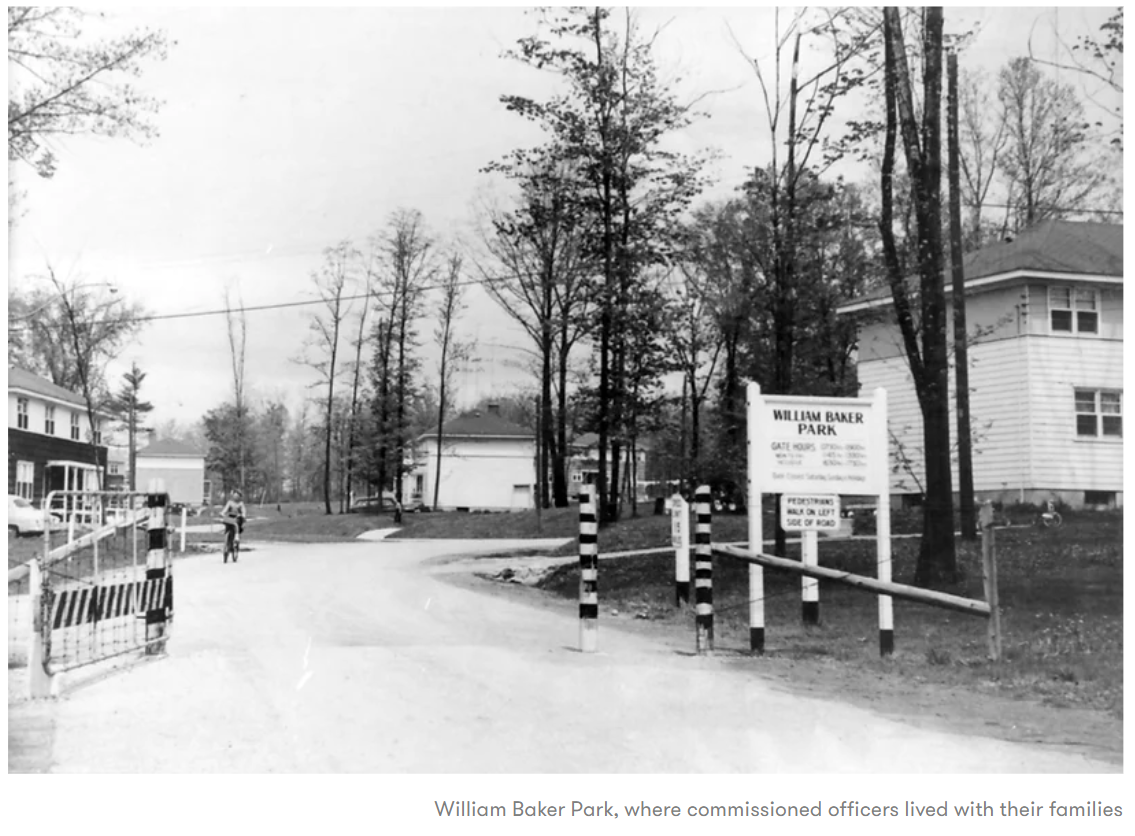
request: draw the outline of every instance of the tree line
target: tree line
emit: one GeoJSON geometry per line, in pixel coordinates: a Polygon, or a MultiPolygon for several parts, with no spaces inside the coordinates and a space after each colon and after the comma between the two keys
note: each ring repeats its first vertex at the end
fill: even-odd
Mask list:
{"type": "MultiPolygon", "coordinates": [[[[952,343],[945,331],[946,239],[955,230],[969,251],[1051,217],[1119,217],[1122,113],[1100,113],[1053,64],[1121,92],[1122,9],[1052,62],[1031,55],[1010,57],[993,77],[964,69],[970,33],[946,38],[942,8],[779,10],[756,58],[743,53],[756,78],[768,159],[755,159],[729,197],[706,201],[712,153],[684,150],[684,132],[705,116],[706,96],[682,100],[683,84],[657,60],[659,31],[647,31],[632,10],[605,8],[532,11],[533,32],[504,53],[503,59],[558,78],[557,92],[542,99],[502,92],[501,106],[540,129],[544,141],[484,162],[504,192],[480,207],[475,241],[461,244],[432,235],[419,211],[400,208],[359,247],[347,240],[329,247],[311,281],[321,301],[296,361],[315,372],[311,396],[297,412],[276,399],[250,406],[242,387],[244,312],[230,304],[228,324],[233,364],[233,399],[204,415],[210,465],[229,482],[277,499],[321,497],[328,514],[360,492],[402,494],[423,434],[440,427],[453,411],[453,370],[476,355],[459,326],[469,285],[479,284],[520,327],[532,347],[534,391],[520,398],[516,416],[539,429],[538,502],[562,507],[572,499],[567,477],[572,439],[587,431],[598,436],[595,481],[604,525],[635,511],[636,452],[649,445],[658,475],[686,486],[708,481],[725,490],[744,491],[744,381],[776,394],[855,395],[855,323],[835,313],[840,304],[878,286],[888,287],[923,415],[927,508],[917,582],[934,586],[955,578],[947,371],[952,343]],[[942,186],[945,65],[951,53],[962,63],[954,128],[959,165],[956,187],[942,186]],[[432,340],[441,362],[426,369],[423,348],[432,340]],[[947,200],[963,207],[952,231],[947,200]],[[844,171],[869,172],[852,182],[844,171]]],[[[27,366],[56,375],[53,353],[83,350],[35,342],[34,322],[54,309],[9,293],[9,303],[29,312],[27,329],[8,346],[27,366]]],[[[10,156],[33,157],[26,134],[10,135],[10,156]]],[[[74,383],[74,364],[57,376],[74,383]]]]}

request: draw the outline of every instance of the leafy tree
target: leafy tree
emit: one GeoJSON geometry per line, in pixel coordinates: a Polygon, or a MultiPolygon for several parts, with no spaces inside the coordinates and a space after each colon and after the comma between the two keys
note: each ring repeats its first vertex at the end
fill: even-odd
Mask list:
{"type": "Polygon", "coordinates": [[[87,282],[81,278],[67,282],[58,277],[50,264],[47,268],[48,288],[25,293],[9,290],[8,362],[38,374],[67,389],[81,394],[86,377],[96,402],[107,394],[105,375],[106,365],[120,354],[141,329],[142,307],[111,291],[107,282],[87,282]]]}
{"type": "MultiPolygon", "coordinates": [[[[1030,60],[1035,63],[1078,73],[1084,77],[1103,84],[1105,88],[1122,96],[1123,90],[1123,6],[1117,8],[1099,28],[1098,33],[1080,36],[1071,46],[1064,40],[1060,32],[1054,33],[1065,55],[1062,60],[1052,61],[1037,57],[1033,52],[1030,38],[1029,48],[1030,60]]],[[[1121,99],[1117,104],[1103,104],[1092,94],[1085,92],[1086,98],[1113,117],[1118,122],[1118,127],[1105,133],[1110,143],[1122,151],[1123,104],[1121,99]]],[[[1097,122],[1096,127],[1103,127],[1103,122],[1097,122]]]]}
{"type": "Polygon", "coordinates": [[[139,423],[142,417],[153,411],[154,407],[151,403],[140,399],[140,390],[146,376],[134,361],[129,372],[123,374],[124,383],[117,393],[111,397],[107,405],[110,412],[117,416],[128,435],[128,455],[129,479],[128,490],[136,491],[136,462],[138,433],[144,430],[139,423]]]}
{"type": "Polygon", "coordinates": [[[8,7],[9,113],[9,162],[24,161],[43,177],[52,177],[56,167],[54,148],[58,137],[80,134],[145,139],[157,134],[149,117],[156,112],[160,103],[136,90],[127,79],[139,77],[146,61],[166,58],[168,43],[164,33],[140,29],[121,36],[98,40],[84,34],[92,14],[74,7],[8,7]]]}
{"type": "Polygon", "coordinates": [[[509,109],[541,126],[577,178],[575,204],[591,222],[587,247],[603,280],[597,294],[599,468],[597,484],[602,521],[611,521],[619,516],[619,471],[627,382],[627,318],[633,288],[643,271],[662,262],[675,247],[679,218],[701,187],[700,172],[704,161],[667,150],[665,139],[689,125],[694,117],[691,108],[678,102],[669,85],[660,78],[653,54],[654,38],[641,33],[632,12],[626,11],[621,31],[609,25],[610,8],[576,9],[543,13],[547,31],[521,39],[509,56],[535,68],[554,71],[563,79],[567,91],[543,101],[511,94],[500,97],[509,109]]]}
{"type": "MultiPolygon", "coordinates": [[[[567,474],[567,380],[571,352],[592,328],[590,300],[594,289],[584,244],[587,219],[575,201],[572,169],[560,161],[554,147],[529,152],[516,151],[510,160],[489,166],[489,170],[502,172],[519,183],[520,193],[511,212],[488,206],[484,212],[489,226],[480,233],[489,258],[478,265],[486,290],[508,315],[517,321],[535,344],[539,367],[541,415],[541,474],[551,473],[551,498],[557,508],[568,505],[567,474]]],[[[546,478],[541,478],[540,502],[548,503],[546,478]]]]}
{"type": "Polygon", "coordinates": [[[374,338],[375,352],[372,367],[373,399],[369,467],[380,490],[392,486],[397,496],[401,496],[407,456],[416,427],[414,410],[420,398],[417,322],[421,319],[425,293],[437,275],[435,244],[419,211],[400,208],[392,214],[385,230],[376,235],[373,242],[379,255],[378,292],[385,302],[385,312],[375,325],[374,338]]]}

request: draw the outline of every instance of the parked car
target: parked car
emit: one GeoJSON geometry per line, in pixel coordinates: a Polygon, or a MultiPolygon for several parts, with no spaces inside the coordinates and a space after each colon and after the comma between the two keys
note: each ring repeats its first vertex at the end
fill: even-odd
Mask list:
{"type": "Polygon", "coordinates": [[[21,497],[8,495],[8,530],[9,536],[17,536],[41,534],[44,532],[44,520],[43,511],[34,507],[30,501],[21,497]]]}
{"type": "MultiPolygon", "coordinates": [[[[392,513],[396,510],[397,504],[393,493],[389,491],[384,491],[381,496],[369,496],[357,498],[351,502],[348,511],[354,513],[392,513]]],[[[413,500],[402,504],[402,512],[407,513],[414,513],[429,510],[420,500],[413,500]]]]}

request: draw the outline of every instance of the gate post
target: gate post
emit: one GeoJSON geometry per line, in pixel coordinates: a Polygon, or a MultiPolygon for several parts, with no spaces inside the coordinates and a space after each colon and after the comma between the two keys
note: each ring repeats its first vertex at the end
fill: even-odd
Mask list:
{"type": "Polygon", "coordinates": [[[580,528],[580,589],[579,593],[580,647],[581,652],[595,652],[597,647],[598,589],[598,560],[596,499],[593,485],[583,485],[580,491],[580,510],[579,514],[580,528]]]}
{"type": "Polygon", "coordinates": [[[53,678],[47,668],[49,649],[47,643],[50,632],[50,594],[45,595],[43,588],[43,574],[38,557],[29,561],[29,590],[31,623],[30,642],[28,660],[29,682],[29,696],[34,699],[52,696],[53,690],[53,678]]]}
{"type": "Polygon", "coordinates": [[[147,527],[148,538],[146,578],[144,599],[147,603],[145,619],[146,629],[145,655],[156,655],[164,652],[167,622],[167,608],[172,608],[172,579],[169,574],[168,494],[148,494],[147,499],[148,514],[147,527]]]}
{"type": "Polygon", "coordinates": [[[713,653],[712,547],[711,542],[712,499],[709,485],[698,486],[695,497],[696,515],[695,540],[695,598],[696,620],[696,649],[698,656],[713,653]]]}

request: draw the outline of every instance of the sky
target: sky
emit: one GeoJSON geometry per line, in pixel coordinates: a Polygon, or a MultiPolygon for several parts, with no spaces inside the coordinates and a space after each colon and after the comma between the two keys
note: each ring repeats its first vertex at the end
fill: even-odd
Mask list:
{"type": "MultiPolygon", "coordinates": [[[[501,94],[548,95],[554,79],[500,55],[520,37],[534,32],[535,19],[518,7],[220,9],[164,8],[108,12],[107,28],[159,27],[175,42],[166,61],[150,64],[137,86],[165,102],[154,121],[161,135],[145,144],[83,136],[57,143],[58,172],[45,180],[18,164],[10,174],[24,196],[21,216],[9,229],[9,283],[19,289],[34,286],[48,264],[72,283],[112,282],[119,294],[161,317],[223,309],[226,286],[249,307],[310,300],[324,249],[346,238],[361,246],[400,208],[418,209],[441,244],[474,244],[476,205],[502,186],[480,170],[515,147],[539,145],[541,133],[499,104],[501,94]]],[[[751,6],[731,8],[639,7],[643,28],[662,27],[656,54],[680,98],[708,94],[700,104],[709,115],[675,140],[683,150],[713,149],[718,154],[710,196],[724,196],[739,182],[746,168],[767,162],[770,148],[754,73],[741,51],[767,62],[772,49],[773,9],[751,6]]],[[[142,394],[156,406],[151,422],[190,424],[230,397],[231,364],[223,314],[152,320],[110,368],[112,389],[135,360],[147,376],[142,394]]],[[[1038,54],[1053,54],[1055,28],[1068,40],[1097,29],[1108,9],[947,8],[947,32],[977,25],[978,35],[961,60],[962,67],[998,68],[1008,58],[1027,53],[1030,34],[1038,54]]],[[[314,373],[298,363],[313,307],[248,312],[246,379],[254,398],[282,398],[294,409],[313,392],[314,373]]],[[[521,350],[526,338],[479,287],[470,287],[459,337],[478,340],[478,363],[458,376],[458,406],[531,383],[521,350]]],[[[437,353],[426,346],[425,372],[432,376],[437,353]]],[[[428,316],[419,327],[428,343],[435,323],[428,316]]]]}

